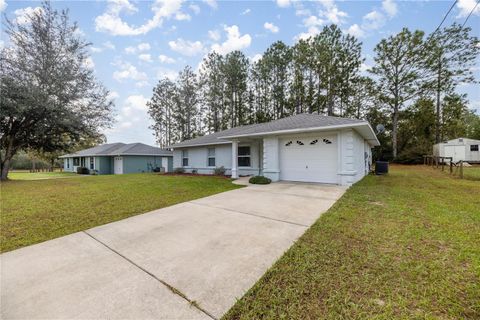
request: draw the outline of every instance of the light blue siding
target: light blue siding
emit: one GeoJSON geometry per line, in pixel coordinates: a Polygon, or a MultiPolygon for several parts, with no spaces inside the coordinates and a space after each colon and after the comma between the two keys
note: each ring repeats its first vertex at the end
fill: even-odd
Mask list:
{"type": "Polygon", "coordinates": [[[162,163],[161,162],[161,156],[123,156],[123,173],[133,173],[152,172],[152,168],[161,167],[162,163]]]}
{"type": "Polygon", "coordinates": [[[110,158],[112,158],[108,156],[97,156],[99,157],[95,157],[96,161],[95,163],[95,167],[98,172],[98,174],[111,174],[113,173],[113,169],[110,158]]]}

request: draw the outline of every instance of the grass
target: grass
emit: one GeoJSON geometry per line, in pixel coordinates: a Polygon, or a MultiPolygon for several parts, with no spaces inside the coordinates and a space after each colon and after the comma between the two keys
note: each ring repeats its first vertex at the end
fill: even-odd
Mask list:
{"type": "Polygon", "coordinates": [[[223,320],[242,319],[480,319],[480,183],[451,177],[440,171],[420,166],[393,166],[388,176],[369,176],[349,189],[343,197],[308,230],[224,316],[223,320]]]}
{"type": "Polygon", "coordinates": [[[84,177],[74,177],[66,179],[52,179],[31,181],[23,180],[14,180],[2,183],[1,194],[1,206],[0,235],[1,243],[0,250],[3,252],[51,239],[142,213],[194,199],[237,188],[230,180],[221,177],[191,176],[172,176],[153,174],[127,174],[84,177]]]}
{"type": "Polygon", "coordinates": [[[480,166],[478,165],[470,167],[464,167],[464,178],[466,179],[479,181],[480,179],[480,166]]]}
{"type": "Polygon", "coordinates": [[[68,172],[62,172],[58,171],[52,172],[39,172],[31,173],[27,171],[11,171],[8,176],[10,180],[34,180],[53,179],[58,178],[73,177],[78,175],[76,173],[68,172]]]}

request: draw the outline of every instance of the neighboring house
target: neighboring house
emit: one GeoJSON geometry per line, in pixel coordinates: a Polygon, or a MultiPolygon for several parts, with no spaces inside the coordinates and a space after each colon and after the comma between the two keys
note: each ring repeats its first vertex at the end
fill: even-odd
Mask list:
{"type": "Polygon", "coordinates": [[[64,161],[64,171],[76,172],[77,167],[85,167],[91,170],[95,170],[99,174],[118,174],[129,173],[150,172],[157,168],[162,168],[167,172],[172,171],[173,165],[173,153],[170,151],[140,143],[132,143],[128,144],[120,143],[110,143],[79,151],[75,153],[61,156],[64,161]]]}
{"type": "Polygon", "coordinates": [[[245,175],[263,175],[275,181],[282,180],[329,183],[349,186],[359,180],[369,172],[372,159],[371,148],[380,144],[368,121],[310,114],[300,114],[266,123],[242,126],[181,142],[170,146],[174,151],[174,167],[183,167],[188,173],[195,169],[198,173],[212,174],[215,168],[225,167],[226,173],[234,178],[245,175]]]}
{"type": "Polygon", "coordinates": [[[457,162],[461,160],[474,163],[480,163],[480,153],[479,148],[480,144],[480,140],[477,140],[465,138],[457,138],[433,145],[433,152],[434,156],[445,157],[452,157],[454,162],[457,162]]]}

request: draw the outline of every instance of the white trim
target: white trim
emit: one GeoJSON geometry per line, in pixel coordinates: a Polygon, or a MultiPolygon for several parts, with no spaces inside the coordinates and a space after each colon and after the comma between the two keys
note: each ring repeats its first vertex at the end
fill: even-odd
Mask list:
{"type": "Polygon", "coordinates": [[[96,154],[76,155],[65,155],[57,157],[59,158],[70,158],[89,157],[100,157],[102,156],[107,157],[136,156],[143,156],[162,157],[173,157],[173,154],[127,154],[123,153],[121,154],[96,154]]]}
{"type": "Polygon", "coordinates": [[[272,131],[257,133],[237,135],[226,136],[218,137],[218,139],[240,138],[243,137],[258,136],[273,135],[280,134],[299,133],[303,132],[320,131],[332,130],[345,128],[349,128],[363,126],[367,125],[373,135],[376,139],[364,139],[370,141],[374,141],[380,145],[379,141],[374,132],[372,128],[368,122],[360,122],[353,124],[335,125],[331,126],[313,127],[306,128],[292,129],[272,131]]]}
{"type": "MultiPolygon", "coordinates": [[[[216,145],[231,144],[231,142],[229,141],[217,141],[219,142],[204,143],[196,144],[182,145],[178,146],[172,145],[167,147],[173,149],[178,149],[192,147],[198,147],[210,145],[216,145]]],[[[219,139],[218,137],[217,139],[219,139]]]]}

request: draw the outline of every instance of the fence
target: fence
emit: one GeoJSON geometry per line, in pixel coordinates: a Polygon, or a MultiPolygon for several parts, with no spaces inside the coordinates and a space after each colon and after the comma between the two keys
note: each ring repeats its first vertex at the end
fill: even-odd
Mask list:
{"type": "Polygon", "coordinates": [[[454,174],[454,169],[456,174],[457,170],[459,173],[459,176],[462,180],[464,177],[464,162],[465,161],[461,160],[455,163],[452,157],[445,157],[429,155],[424,155],[423,158],[423,164],[437,169],[441,168],[442,171],[445,171],[445,166],[448,165],[450,174],[454,174]]]}

